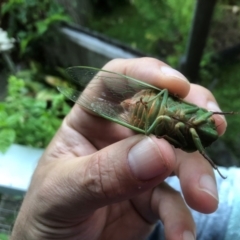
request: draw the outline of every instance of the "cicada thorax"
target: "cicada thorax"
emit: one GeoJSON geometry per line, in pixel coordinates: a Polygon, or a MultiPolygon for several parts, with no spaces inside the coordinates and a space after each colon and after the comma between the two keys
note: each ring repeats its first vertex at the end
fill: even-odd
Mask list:
{"type": "Polygon", "coordinates": [[[124,109],[125,113],[125,115],[127,115],[129,123],[130,124],[143,130],[149,129],[148,128],[156,118],[158,115],[159,110],[160,106],[160,99],[156,97],[158,92],[154,90],[150,89],[145,89],[147,90],[142,90],[137,93],[130,99],[124,100],[121,104],[124,109]]]}

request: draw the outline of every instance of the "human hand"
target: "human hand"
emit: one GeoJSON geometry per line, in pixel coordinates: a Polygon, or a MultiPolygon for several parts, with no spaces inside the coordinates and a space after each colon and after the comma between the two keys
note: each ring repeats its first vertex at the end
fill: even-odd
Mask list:
{"type": "MultiPolygon", "coordinates": [[[[135,135],[131,130],[89,113],[82,109],[79,105],[75,105],[64,120],[62,125],[42,157],[36,169],[13,230],[12,240],[45,239],[115,239],[144,239],[149,235],[158,219],[164,223],[166,239],[192,239],[195,234],[195,225],[189,210],[180,194],[163,182],[172,173],[176,174],[179,178],[185,200],[191,208],[204,213],[209,213],[215,211],[218,204],[215,180],[212,168],[208,162],[197,152],[190,154],[173,148],[167,141],[151,136],[135,135]]],[[[124,74],[146,82],[161,88],[165,88],[183,98],[200,106],[213,110],[217,110],[216,101],[210,92],[204,88],[190,83],[179,73],[158,60],[149,58],[127,60],[117,59],[110,62],[103,69],[124,74]]],[[[226,121],[220,116],[214,115],[219,134],[223,133],[226,127],[226,121]]]]}

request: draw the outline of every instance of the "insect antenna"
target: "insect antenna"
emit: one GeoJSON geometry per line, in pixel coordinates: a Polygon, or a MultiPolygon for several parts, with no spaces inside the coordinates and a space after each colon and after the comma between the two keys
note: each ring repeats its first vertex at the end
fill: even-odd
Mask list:
{"type": "Polygon", "coordinates": [[[215,170],[217,170],[218,174],[224,179],[228,178],[224,176],[223,176],[216,165],[215,164],[210,157],[209,157],[204,153],[200,152],[205,159],[208,160],[208,161],[215,170]]]}
{"type": "MultiPolygon", "coordinates": [[[[240,112],[236,112],[233,111],[229,112],[211,112],[214,114],[223,115],[227,115],[240,114],[240,112]]],[[[224,123],[220,124],[217,126],[218,127],[224,123]]]]}
{"type": "Polygon", "coordinates": [[[214,114],[223,115],[227,115],[240,114],[240,112],[236,112],[230,111],[232,112],[211,112],[214,114]]]}

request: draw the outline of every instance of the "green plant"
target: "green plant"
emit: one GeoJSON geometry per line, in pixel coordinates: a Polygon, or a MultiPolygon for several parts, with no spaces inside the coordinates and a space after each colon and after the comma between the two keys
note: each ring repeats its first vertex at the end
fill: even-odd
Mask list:
{"type": "MultiPolygon", "coordinates": [[[[202,80],[201,84],[207,88],[212,92],[216,99],[222,111],[230,112],[232,111],[238,114],[233,115],[225,116],[228,124],[227,129],[225,133],[221,138],[229,149],[233,152],[237,159],[240,159],[240,152],[239,148],[240,140],[240,136],[239,127],[240,123],[239,112],[240,106],[239,95],[240,83],[238,80],[240,77],[239,61],[225,61],[221,63],[215,63],[211,62],[211,58],[205,58],[205,63],[204,61],[200,70],[200,77],[202,80]]],[[[240,165],[240,160],[238,160],[238,161],[240,165]]]]}
{"type": "Polygon", "coordinates": [[[152,0],[148,1],[140,0],[134,0],[119,6],[118,2],[114,1],[115,7],[112,6],[112,11],[101,12],[97,11],[89,22],[90,27],[107,35],[127,43],[133,47],[137,48],[147,53],[164,57],[172,65],[177,66],[179,57],[183,54],[193,15],[193,10],[195,1],[189,0],[183,0],[175,1],[177,0],[160,1],[152,0]]]}
{"type": "Polygon", "coordinates": [[[9,238],[9,236],[4,233],[0,233],[0,240],[8,240],[9,238]]]}
{"type": "Polygon", "coordinates": [[[9,0],[2,4],[1,14],[3,18],[3,21],[7,21],[6,26],[7,26],[9,35],[17,38],[20,42],[20,50],[21,54],[29,54],[33,52],[36,44],[44,45],[43,44],[49,41],[49,37],[51,34],[50,27],[57,23],[64,21],[68,21],[71,19],[66,14],[61,6],[56,1],[46,0],[41,1],[35,0],[9,0]]]}
{"type": "Polygon", "coordinates": [[[3,153],[13,142],[36,147],[46,147],[49,142],[57,130],[61,123],[62,119],[71,108],[66,103],[63,96],[54,89],[46,89],[42,83],[30,81],[25,81],[17,76],[11,75],[8,80],[8,94],[4,102],[0,102],[0,149],[3,153]]]}
{"type": "Polygon", "coordinates": [[[145,30],[145,36],[146,40],[151,41],[153,45],[158,46],[158,51],[160,55],[164,56],[169,63],[174,66],[177,66],[180,57],[184,51],[185,45],[191,24],[191,22],[193,15],[193,10],[195,2],[191,0],[179,0],[176,4],[176,0],[160,1],[153,0],[149,1],[139,0],[134,0],[133,4],[141,15],[141,18],[148,22],[148,26],[145,30]]]}

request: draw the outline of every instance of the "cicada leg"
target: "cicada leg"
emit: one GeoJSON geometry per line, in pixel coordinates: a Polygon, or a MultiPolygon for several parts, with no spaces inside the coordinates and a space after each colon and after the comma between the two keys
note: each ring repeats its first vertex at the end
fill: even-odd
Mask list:
{"type": "Polygon", "coordinates": [[[180,138],[181,143],[181,147],[183,147],[187,146],[187,143],[183,134],[181,130],[184,130],[186,126],[185,125],[184,123],[180,122],[178,122],[175,126],[175,133],[178,137],[179,140],[180,138]]]}
{"type": "Polygon", "coordinates": [[[140,103],[144,106],[145,110],[146,110],[144,114],[145,122],[145,134],[148,135],[150,134],[158,122],[159,120],[157,119],[156,118],[150,127],[149,126],[149,119],[147,114],[148,104],[149,103],[154,101],[160,97],[162,96],[161,104],[160,105],[160,109],[158,115],[160,115],[161,116],[163,112],[167,102],[168,98],[168,90],[166,89],[164,89],[160,92],[149,101],[145,102],[144,103],[142,96],[139,101],[136,102],[136,104],[140,104],[140,103]]]}
{"type": "Polygon", "coordinates": [[[172,118],[168,116],[163,115],[158,117],[147,131],[147,134],[149,134],[155,131],[156,131],[156,126],[159,131],[156,133],[158,134],[154,133],[159,137],[163,137],[175,146],[182,147],[187,146],[187,143],[183,134],[181,130],[185,128],[185,124],[181,122],[178,122],[174,127],[173,129],[172,124],[172,118]],[[170,131],[174,131],[174,134],[177,135],[177,139],[179,139],[179,141],[175,139],[168,136],[165,132],[172,132],[170,131]],[[164,133],[161,133],[161,129],[164,130],[164,133]]]}
{"type": "MultiPolygon", "coordinates": [[[[168,98],[168,91],[167,89],[163,89],[162,91],[158,93],[155,97],[151,99],[151,102],[157,99],[162,96],[161,104],[160,105],[160,109],[158,115],[161,116],[164,111],[164,109],[166,106],[166,105],[168,98]]],[[[149,120],[146,114],[145,127],[145,131],[146,135],[149,135],[154,129],[156,125],[159,121],[162,121],[157,119],[159,118],[157,118],[155,119],[153,123],[152,123],[150,127],[149,126],[149,120]]],[[[147,105],[145,105],[145,108],[147,108],[147,105]]]]}
{"type": "Polygon", "coordinates": [[[192,124],[196,125],[201,124],[205,122],[209,119],[209,117],[213,115],[213,113],[211,112],[206,112],[206,113],[202,115],[202,116],[195,119],[192,123],[192,124]]]}
{"type": "Polygon", "coordinates": [[[163,113],[167,104],[168,98],[168,90],[166,89],[164,89],[152,99],[152,101],[155,100],[155,99],[160,97],[163,96],[161,101],[160,110],[158,115],[160,116],[164,114],[163,113]]]}
{"type": "Polygon", "coordinates": [[[192,136],[192,138],[194,142],[196,147],[202,156],[207,160],[208,160],[208,161],[215,170],[217,170],[217,171],[221,177],[225,179],[226,177],[223,176],[220,172],[215,164],[212,160],[213,159],[209,158],[205,152],[205,150],[197,133],[195,129],[194,128],[190,128],[190,132],[192,136]]]}

